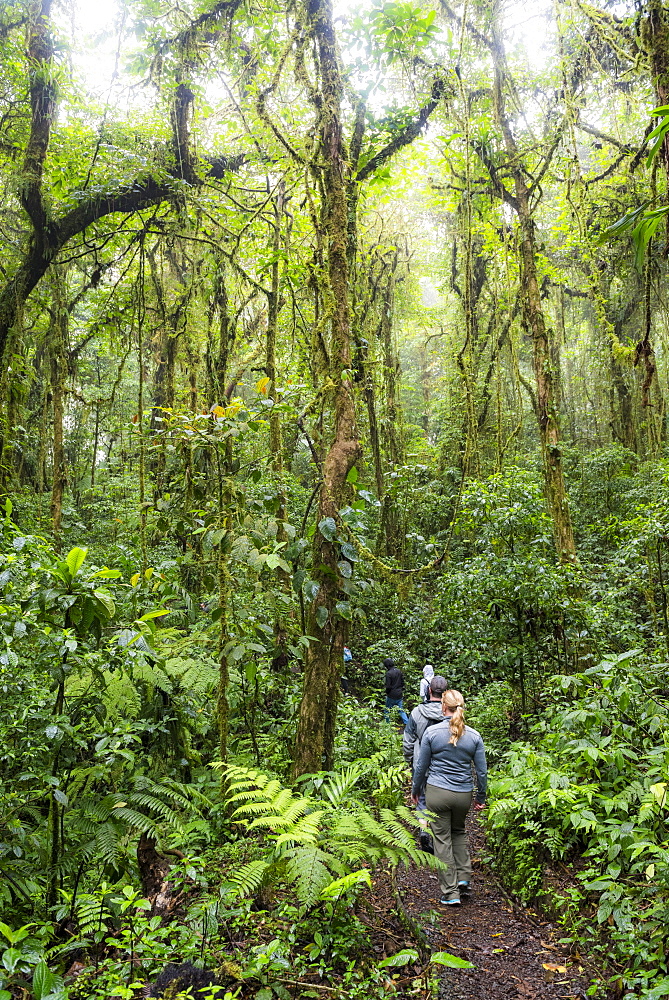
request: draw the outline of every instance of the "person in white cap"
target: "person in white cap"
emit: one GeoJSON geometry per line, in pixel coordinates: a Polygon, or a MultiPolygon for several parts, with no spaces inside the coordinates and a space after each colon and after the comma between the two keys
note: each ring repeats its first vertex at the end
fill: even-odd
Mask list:
{"type": "Polygon", "coordinates": [[[430,700],[429,684],[434,676],[434,667],[430,664],[426,664],[423,670],[423,677],[420,682],[419,698],[422,703],[428,703],[430,700]]]}

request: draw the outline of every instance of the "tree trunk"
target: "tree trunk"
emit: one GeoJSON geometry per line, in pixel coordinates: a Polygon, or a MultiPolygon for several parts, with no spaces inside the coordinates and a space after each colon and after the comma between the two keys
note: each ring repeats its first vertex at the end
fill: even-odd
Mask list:
{"type": "Polygon", "coordinates": [[[508,168],[513,178],[515,195],[512,201],[520,226],[520,273],[523,321],[533,346],[533,364],[536,387],[536,412],[543,460],[546,497],[553,524],[555,544],[559,558],[565,562],[575,562],[576,549],[561,461],[559,420],[555,396],[555,374],[552,367],[549,334],[544,314],[537,271],[537,255],[535,233],[529,190],[526,183],[521,154],[516,143],[505,108],[504,95],[504,50],[495,25],[493,32],[494,87],[493,94],[495,113],[503,135],[504,143],[509,160],[508,168]]]}
{"type": "MultiPolygon", "coordinates": [[[[393,262],[393,270],[384,289],[381,320],[379,330],[383,353],[383,361],[385,408],[384,436],[388,449],[388,454],[393,467],[404,463],[404,443],[402,437],[402,416],[398,390],[398,385],[400,378],[400,366],[393,342],[393,323],[395,284],[394,269],[397,261],[393,262]]],[[[429,387],[424,377],[422,381],[426,408],[429,400],[429,387]]]]}
{"type": "MultiPolygon", "coordinates": [[[[363,361],[363,394],[365,399],[368,417],[370,444],[373,460],[377,499],[382,500],[385,493],[382,461],[377,419],[374,380],[372,373],[367,365],[363,361]]],[[[361,351],[366,358],[367,351],[361,347],[361,351]]]]}
{"type": "Polygon", "coordinates": [[[68,326],[68,315],[61,281],[65,281],[59,274],[54,285],[55,290],[53,316],[49,340],[50,354],[50,365],[53,423],[53,461],[52,486],[50,510],[55,547],[58,551],[60,544],[60,533],[63,495],[67,482],[67,472],[63,438],[65,383],[67,369],[66,354],[66,346],[68,326]]]}
{"type": "MultiPolygon", "coordinates": [[[[347,183],[349,172],[347,152],[343,141],[341,117],[342,83],[337,58],[331,0],[309,0],[306,13],[308,23],[318,49],[322,87],[317,102],[323,189],[322,220],[327,249],[327,271],[331,305],[330,374],[333,384],[334,438],[325,459],[318,505],[318,522],[331,517],[335,522],[345,497],[347,475],[361,454],[351,382],[346,372],[351,366],[351,343],[347,238],[347,183]]],[[[335,611],[340,591],[339,546],[330,533],[318,530],[315,535],[314,572],[320,588],[308,614],[308,633],[315,638],[307,651],[293,762],[293,776],[332,766],[335,720],[346,628],[346,621],[335,611]]]]}
{"type": "MultiPolygon", "coordinates": [[[[42,180],[57,109],[57,87],[53,64],[54,54],[50,23],[52,0],[37,0],[32,4],[28,30],[27,61],[30,102],[30,129],[24,151],[18,187],[22,207],[31,227],[25,237],[25,251],[13,274],[7,278],[0,292],[0,360],[4,355],[8,340],[28,297],[55,260],[60,250],[74,237],[84,232],[97,221],[115,213],[130,213],[174,199],[174,178],[192,185],[201,183],[193,170],[194,158],[189,149],[188,110],[192,95],[181,85],[175,93],[172,116],[172,142],[165,150],[175,160],[170,177],[162,173],[156,177],[144,172],[129,183],[104,192],[92,191],[61,217],[54,217],[42,190],[42,180]]],[[[209,161],[210,174],[219,169],[237,169],[242,162],[220,157],[209,161]]]]}
{"type": "MultiPolygon", "coordinates": [[[[281,243],[281,230],[285,192],[285,184],[281,180],[273,202],[272,245],[273,258],[271,268],[271,288],[268,297],[268,312],[266,346],[266,374],[269,380],[268,395],[276,405],[277,400],[276,389],[276,341],[280,303],[280,275],[279,254],[281,243]]],[[[270,413],[269,426],[269,443],[271,468],[280,475],[283,470],[282,435],[280,414],[275,405],[270,413]]]]}

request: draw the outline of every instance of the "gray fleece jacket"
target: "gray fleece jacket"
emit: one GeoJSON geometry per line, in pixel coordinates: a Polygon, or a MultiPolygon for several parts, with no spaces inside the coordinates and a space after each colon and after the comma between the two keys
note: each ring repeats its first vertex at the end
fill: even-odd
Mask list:
{"type": "Polygon", "coordinates": [[[403,735],[403,753],[406,761],[412,768],[416,766],[423,736],[427,729],[437,723],[443,721],[442,704],[440,700],[420,704],[413,709],[403,735]]]}
{"type": "Polygon", "coordinates": [[[476,730],[467,725],[456,746],[450,743],[450,720],[446,719],[441,723],[433,726],[426,730],[422,740],[418,760],[413,772],[412,794],[418,795],[426,782],[430,784],[456,792],[468,792],[473,790],[472,762],[476,771],[477,779],[477,802],[485,803],[487,784],[487,765],[482,737],[476,730]]]}

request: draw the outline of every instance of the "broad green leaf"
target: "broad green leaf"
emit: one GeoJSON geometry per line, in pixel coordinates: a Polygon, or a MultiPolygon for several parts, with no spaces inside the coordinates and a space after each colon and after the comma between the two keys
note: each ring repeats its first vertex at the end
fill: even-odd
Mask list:
{"type": "Polygon", "coordinates": [[[389,956],[378,963],[379,968],[390,967],[398,967],[403,966],[418,960],[418,952],[413,949],[404,949],[394,955],[389,956]]]}
{"type": "Polygon", "coordinates": [[[55,982],[55,976],[48,968],[45,962],[43,961],[36,966],[33,977],[33,992],[35,996],[35,1000],[40,1000],[52,991],[53,986],[55,982]]]}
{"type": "Polygon", "coordinates": [[[314,601],[320,589],[320,584],[316,581],[309,579],[304,582],[303,590],[305,598],[310,601],[314,601]]]}
{"type": "Polygon", "coordinates": [[[321,898],[338,898],[346,892],[357,886],[364,884],[371,887],[371,878],[368,869],[360,869],[335,880],[320,891],[321,898]]]}
{"type": "Polygon", "coordinates": [[[325,539],[331,542],[335,540],[336,536],[336,524],[334,518],[330,517],[326,517],[321,520],[318,525],[318,530],[325,539]]]}
{"type": "Polygon", "coordinates": [[[138,622],[146,622],[163,616],[169,614],[169,609],[160,609],[145,613],[142,617],[138,619],[138,622]]]}
{"type": "Polygon", "coordinates": [[[346,542],[341,545],[341,554],[343,558],[353,563],[359,560],[359,556],[355,547],[350,543],[346,542]]]}
{"type": "Polygon", "coordinates": [[[430,962],[451,968],[476,968],[473,964],[467,960],[453,955],[447,952],[435,952],[430,957],[430,962]]]}
{"type": "Polygon", "coordinates": [[[111,594],[107,589],[99,588],[94,591],[94,595],[97,600],[103,607],[106,613],[107,617],[112,618],[115,613],[115,603],[111,594]]]}
{"type": "Polygon", "coordinates": [[[14,972],[23,954],[18,949],[12,948],[8,948],[3,952],[2,959],[2,964],[7,971],[11,974],[14,972]]]}
{"type": "Polygon", "coordinates": [[[208,541],[211,547],[214,547],[220,544],[227,534],[227,528],[219,528],[211,532],[209,536],[208,541]]]}
{"type": "Polygon", "coordinates": [[[65,560],[71,578],[74,578],[86,558],[87,552],[87,548],[74,547],[68,554],[65,560]]]}
{"type": "Polygon", "coordinates": [[[16,930],[13,930],[10,926],[3,922],[0,922],[0,932],[8,940],[11,945],[15,944],[19,942],[29,935],[32,924],[23,925],[16,930]]]}

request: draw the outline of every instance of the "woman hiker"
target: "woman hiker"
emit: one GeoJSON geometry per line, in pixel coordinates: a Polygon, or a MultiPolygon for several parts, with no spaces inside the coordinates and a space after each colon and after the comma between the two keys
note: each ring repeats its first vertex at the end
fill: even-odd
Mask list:
{"type": "Polygon", "coordinates": [[[460,905],[460,897],[469,891],[472,870],[465,829],[465,819],[472,803],[473,789],[471,766],[473,761],[477,777],[477,793],[474,808],[478,810],[484,809],[487,787],[487,767],[483,742],[480,734],[473,728],[465,725],[463,696],[457,690],[446,690],[442,696],[442,710],[445,720],[428,728],[423,737],[417,763],[414,769],[411,801],[417,806],[422,787],[426,783],[426,805],[435,816],[431,823],[435,855],[449,867],[439,872],[442,897],[440,902],[445,905],[460,905]]]}

